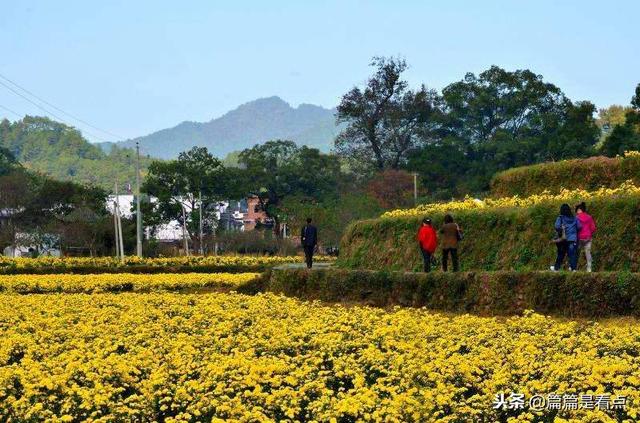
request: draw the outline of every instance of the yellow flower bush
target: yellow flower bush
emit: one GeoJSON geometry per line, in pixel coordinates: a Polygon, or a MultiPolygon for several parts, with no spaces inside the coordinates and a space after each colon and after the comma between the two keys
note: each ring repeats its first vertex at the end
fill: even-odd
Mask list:
{"type": "MultiPolygon", "coordinates": [[[[235,267],[246,268],[260,268],[295,262],[301,262],[304,258],[296,256],[224,256],[189,256],[154,258],[140,258],[136,256],[127,256],[124,263],[114,257],[65,257],[61,258],[51,257],[25,258],[10,258],[0,256],[0,271],[18,271],[22,273],[29,271],[51,270],[56,272],[84,268],[94,268],[117,269],[131,267],[165,268],[188,267],[231,268],[235,267]]],[[[336,257],[328,256],[318,256],[316,261],[333,261],[336,257]]]]}
{"type": "Polygon", "coordinates": [[[573,189],[581,189],[594,190],[601,187],[614,188],[628,180],[632,180],[635,184],[640,185],[640,152],[634,151],[627,151],[623,156],[609,157],[599,156],[577,159],[570,159],[511,168],[497,173],[493,176],[490,186],[490,197],[495,198],[507,197],[515,195],[526,196],[547,190],[556,194],[564,187],[569,187],[573,189]]]}
{"type": "Polygon", "coordinates": [[[69,274],[29,275],[0,275],[0,291],[23,293],[42,293],[49,292],[84,293],[122,291],[150,291],[173,290],[201,288],[236,288],[258,277],[260,273],[184,273],[135,274],[120,273],[116,274],[89,274],[85,275],[69,274]]]}
{"type": "Polygon", "coordinates": [[[615,188],[603,188],[593,191],[578,189],[573,190],[563,189],[557,194],[551,193],[547,191],[522,198],[518,196],[500,198],[496,199],[487,198],[483,200],[466,197],[464,200],[441,203],[423,204],[411,209],[403,209],[395,210],[384,213],[381,217],[388,218],[422,216],[432,213],[443,213],[474,209],[495,208],[519,208],[535,206],[539,204],[554,203],[573,200],[582,200],[587,201],[596,198],[619,196],[633,196],[640,195],[640,187],[636,186],[632,181],[628,181],[615,188]]]}
{"type": "Polygon", "coordinates": [[[319,422],[341,421],[438,422],[529,420],[637,421],[640,404],[640,324],[634,320],[591,322],[562,321],[531,313],[508,319],[440,315],[421,309],[379,309],[360,307],[325,306],[272,295],[128,293],[120,294],[0,295],[0,421],[154,421],[179,422],[238,421],[296,421],[319,422]],[[556,413],[525,410],[496,410],[491,406],[496,393],[578,394],[603,393],[628,396],[628,405],[625,411],[563,410],[556,413]]]}

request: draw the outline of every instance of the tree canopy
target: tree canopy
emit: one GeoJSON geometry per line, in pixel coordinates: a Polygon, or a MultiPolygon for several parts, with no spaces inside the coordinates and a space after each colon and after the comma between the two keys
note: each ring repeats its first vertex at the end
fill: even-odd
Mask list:
{"type": "MultiPolygon", "coordinates": [[[[133,184],[135,180],[135,165],[136,155],[133,149],[112,146],[107,154],[98,145],[89,143],[77,129],[44,117],[25,116],[23,119],[13,122],[6,120],[0,121],[0,146],[9,152],[26,167],[45,174],[55,179],[99,186],[106,189],[112,190],[116,176],[122,184],[127,183],[133,184]]],[[[143,173],[151,160],[142,154],[140,162],[143,173]]]]}
{"type": "Polygon", "coordinates": [[[625,151],[640,150],[640,84],[638,84],[631,100],[631,107],[627,109],[625,114],[624,123],[616,125],[610,132],[604,141],[602,147],[602,151],[609,156],[622,155],[625,151]]]}
{"type": "Polygon", "coordinates": [[[350,166],[353,171],[365,174],[386,169],[405,169],[420,173],[422,186],[426,187],[430,196],[448,196],[487,190],[493,173],[515,166],[594,155],[600,132],[593,115],[596,107],[588,102],[573,102],[556,86],[529,70],[510,71],[494,66],[479,74],[467,73],[464,78],[445,87],[440,94],[421,86],[417,91],[410,90],[401,75],[407,68],[405,61],[391,58],[373,58],[375,71],[363,88],[355,87],[344,95],[337,111],[337,122],[347,124],[336,140],[336,152],[353,163],[367,163],[369,168],[350,166]]]}
{"type": "Polygon", "coordinates": [[[407,82],[401,79],[401,75],[407,68],[406,62],[401,59],[375,57],[371,63],[376,69],[374,75],[369,78],[364,88],[355,87],[345,94],[337,108],[337,122],[347,124],[346,128],[337,137],[335,142],[336,152],[350,159],[353,168],[372,167],[380,171],[387,168],[398,169],[405,161],[409,152],[424,140],[435,111],[436,92],[427,89],[424,85],[416,90],[409,89],[407,82]]]}
{"type": "Polygon", "coordinates": [[[0,147],[0,176],[8,173],[16,167],[17,161],[12,153],[6,148],[0,147]]]}
{"type": "Polygon", "coordinates": [[[294,142],[285,140],[273,140],[243,151],[239,154],[239,162],[245,182],[245,191],[257,197],[263,209],[269,218],[273,219],[277,233],[283,216],[280,206],[283,200],[288,197],[297,196],[305,199],[318,200],[328,200],[336,197],[336,186],[340,170],[340,164],[335,156],[324,154],[317,149],[301,146],[297,146],[294,142]]]}
{"type": "Polygon", "coordinates": [[[156,228],[159,224],[174,220],[182,224],[186,221],[187,229],[192,237],[199,232],[199,215],[202,211],[203,221],[203,232],[207,234],[212,232],[215,226],[216,206],[218,202],[225,199],[229,193],[227,181],[223,166],[219,160],[209,153],[206,147],[194,147],[190,150],[179,154],[178,159],[169,161],[155,161],[150,164],[146,178],[141,191],[155,198],[154,202],[144,202],[143,213],[145,224],[156,228]]]}
{"type": "Polygon", "coordinates": [[[109,242],[107,231],[111,228],[109,216],[105,206],[106,192],[99,188],[82,185],[67,181],[58,181],[43,175],[31,172],[14,163],[11,169],[0,176],[0,208],[4,215],[5,223],[0,226],[0,251],[9,245],[35,247],[36,254],[52,247],[65,249],[74,248],[88,249],[94,255],[101,246],[103,254],[109,242]]]}

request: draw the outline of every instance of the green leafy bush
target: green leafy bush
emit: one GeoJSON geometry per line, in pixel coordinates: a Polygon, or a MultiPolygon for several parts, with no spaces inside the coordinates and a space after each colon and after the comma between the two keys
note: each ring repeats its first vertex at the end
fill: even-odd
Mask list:
{"type": "MultiPolygon", "coordinates": [[[[524,208],[472,209],[455,213],[454,217],[466,234],[459,247],[461,270],[546,270],[555,261],[556,247],[550,241],[554,234],[553,226],[559,210],[560,202],[524,208]]],[[[342,240],[338,265],[347,268],[416,271],[422,268],[422,259],[415,236],[423,216],[386,218],[359,221],[348,227],[342,240]]],[[[640,199],[637,195],[594,200],[588,203],[589,211],[597,222],[598,230],[593,241],[594,271],[640,271],[640,199]]],[[[430,215],[437,230],[442,225],[444,213],[430,215]]],[[[579,267],[584,268],[584,257],[580,258],[579,267]]]]}
{"type": "Polygon", "coordinates": [[[623,272],[586,273],[580,272],[505,272],[417,273],[337,269],[307,270],[284,269],[272,271],[265,290],[306,299],[351,303],[363,303],[375,306],[389,306],[398,305],[430,308],[434,310],[457,312],[468,312],[487,315],[509,315],[531,310],[541,313],[572,317],[597,317],[623,315],[640,315],[640,274],[623,272]]]}
{"type": "Polygon", "coordinates": [[[632,180],[635,184],[640,184],[640,155],[631,155],[626,157],[607,158],[602,156],[585,159],[575,159],[513,168],[495,175],[491,183],[491,196],[496,197],[506,197],[515,195],[526,196],[547,190],[551,192],[559,192],[562,188],[595,190],[600,187],[616,187],[628,180],[632,180]]]}

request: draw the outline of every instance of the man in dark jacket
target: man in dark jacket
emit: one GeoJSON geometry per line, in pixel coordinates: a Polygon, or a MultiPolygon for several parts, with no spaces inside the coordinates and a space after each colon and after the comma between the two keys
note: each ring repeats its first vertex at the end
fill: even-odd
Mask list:
{"type": "Polygon", "coordinates": [[[311,268],[313,263],[313,255],[317,242],[317,228],[311,224],[312,220],[311,218],[306,219],[307,224],[302,228],[301,235],[301,242],[304,249],[307,268],[311,268]]]}

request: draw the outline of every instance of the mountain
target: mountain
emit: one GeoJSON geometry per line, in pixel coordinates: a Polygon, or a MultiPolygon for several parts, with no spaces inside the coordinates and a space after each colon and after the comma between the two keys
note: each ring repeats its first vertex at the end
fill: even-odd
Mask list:
{"type": "MultiPolygon", "coordinates": [[[[333,141],[338,132],[334,115],[335,111],[311,104],[302,104],[294,108],[277,96],[258,99],[244,104],[220,117],[207,122],[183,122],[174,127],[158,131],[148,135],[116,143],[119,147],[134,147],[136,142],[140,143],[141,149],[144,153],[152,156],[167,159],[175,158],[180,152],[188,150],[194,146],[203,146],[208,148],[211,153],[223,159],[229,153],[251,147],[256,144],[275,139],[288,139],[302,145],[314,147],[327,152],[333,147],[333,141]]],[[[110,148],[111,144],[104,143],[101,148],[106,149],[110,148]]]]}
{"type": "Polygon", "coordinates": [[[333,141],[338,132],[334,116],[335,111],[311,104],[302,104],[294,108],[277,96],[260,99],[244,104],[220,117],[207,122],[184,122],[174,127],[158,131],[149,135],[116,143],[93,144],[87,141],[77,129],[44,117],[28,116],[21,120],[13,122],[6,120],[0,121],[0,148],[4,148],[26,167],[57,179],[92,184],[111,190],[117,177],[123,191],[135,181],[135,141],[141,144],[141,173],[144,174],[149,163],[155,158],[175,158],[180,152],[188,150],[195,146],[206,146],[216,157],[225,158],[231,153],[227,165],[237,162],[237,151],[274,139],[287,139],[328,152],[333,146],[333,141]]]}
{"type": "MultiPolygon", "coordinates": [[[[108,190],[112,189],[117,178],[121,188],[121,192],[125,192],[127,186],[133,186],[135,179],[135,150],[112,146],[108,153],[85,139],[78,130],[45,117],[26,116],[22,119],[14,122],[6,120],[0,121],[0,147],[6,150],[28,169],[37,171],[57,179],[99,186],[108,190]]],[[[145,157],[140,157],[141,171],[143,173],[152,159],[145,157]]]]}

